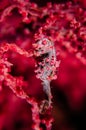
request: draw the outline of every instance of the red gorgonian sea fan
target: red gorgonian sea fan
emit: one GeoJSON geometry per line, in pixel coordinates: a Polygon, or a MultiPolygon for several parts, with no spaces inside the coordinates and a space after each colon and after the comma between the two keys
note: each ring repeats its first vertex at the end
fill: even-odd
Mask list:
{"type": "MultiPolygon", "coordinates": [[[[4,6],[0,8],[0,65],[0,90],[4,96],[3,89],[8,86],[15,94],[17,96],[21,98],[26,100],[31,106],[31,111],[32,113],[31,118],[31,122],[33,122],[29,128],[29,129],[34,130],[44,130],[42,129],[51,130],[52,126],[53,119],[51,115],[52,103],[52,96],[50,86],[51,81],[57,78],[58,67],[60,66],[60,61],[68,56],[74,55],[76,61],[78,61],[86,67],[86,55],[85,53],[86,49],[85,45],[86,41],[86,11],[84,6],[76,2],[55,3],[48,3],[44,6],[40,6],[36,3],[28,0],[5,0],[2,2],[4,6]],[[37,96],[41,87],[40,80],[41,80],[43,88],[43,92],[45,92],[45,95],[42,94],[43,98],[38,99],[37,96]],[[30,87],[29,81],[35,82],[35,83],[30,87]],[[35,70],[30,73],[30,69],[35,70]],[[34,86],[36,82],[38,88],[34,86]]],[[[2,119],[0,120],[1,124],[0,129],[2,130],[4,125],[2,119]]],[[[8,129],[14,129],[11,125],[8,129]]],[[[10,98],[8,98],[8,99],[10,103],[10,98]]],[[[59,84],[61,81],[59,79],[59,84]]],[[[64,84],[64,79],[63,82],[64,84]]]]}

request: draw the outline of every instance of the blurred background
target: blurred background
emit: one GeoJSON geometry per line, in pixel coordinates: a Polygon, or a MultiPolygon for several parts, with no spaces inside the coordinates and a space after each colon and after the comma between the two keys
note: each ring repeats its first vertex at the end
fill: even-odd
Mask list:
{"type": "MultiPolygon", "coordinates": [[[[58,70],[57,71],[57,79],[51,82],[51,89],[53,97],[53,104],[52,115],[54,119],[52,130],[86,130],[86,60],[85,62],[86,54],[86,46],[85,48],[86,42],[86,4],[85,0],[77,0],[73,1],[72,0],[73,4],[67,4],[68,0],[43,0],[43,2],[40,0],[31,0],[31,2],[36,3],[37,7],[30,8],[30,4],[27,6],[23,4],[29,3],[29,0],[0,0],[0,45],[8,41],[9,44],[14,43],[20,47],[28,51],[33,49],[32,47],[33,39],[34,35],[37,31],[45,22],[47,18],[49,18],[49,14],[54,12],[57,18],[57,23],[53,24],[51,29],[49,30],[50,34],[49,34],[55,42],[56,53],[60,52],[57,57],[61,62],[58,70]],[[20,9],[18,9],[18,6],[25,7],[27,13],[28,7],[30,10],[30,15],[29,12],[27,16],[29,21],[26,21],[24,14],[20,13],[20,9]],[[76,19],[76,23],[80,24],[80,26],[76,26],[74,22],[73,27],[70,21],[76,19]],[[57,14],[61,13],[65,14],[61,18],[57,14]],[[59,10],[55,9],[55,5],[60,5],[58,9],[59,10]],[[48,2],[50,2],[54,5],[50,7],[49,6],[48,2]],[[78,58],[78,53],[82,54],[82,56],[78,58]],[[80,33],[84,33],[82,38],[80,33]],[[54,29],[53,27],[58,27],[54,29]],[[45,15],[44,11],[45,9],[45,15]]],[[[3,81],[2,85],[0,82],[0,130],[32,130],[31,127],[32,123],[31,106],[24,100],[17,97],[3,81]]],[[[43,100],[46,96],[42,89],[41,81],[36,78],[34,70],[35,70],[35,61],[33,57],[27,58],[16,53],[10,50],[6,55],[8,57],[8,61],[13,64],[10,74],[14,77],[23,77],[23,78],[27,85],[24,88],[28,95],[35,97],[37,101],[43,100]]]]}

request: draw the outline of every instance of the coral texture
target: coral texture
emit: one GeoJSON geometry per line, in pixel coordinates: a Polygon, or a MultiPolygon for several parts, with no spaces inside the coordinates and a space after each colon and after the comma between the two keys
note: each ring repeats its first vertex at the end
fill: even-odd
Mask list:
{"type": "Polygon", "coordinates": [[[82,109],[85,98],[86,92],[86,84],[85,80],[86,76],[86,4],[85,0],[63,1],[64,2],[58,1],[48,1],[44,3],[38,0],[4,0],[0,2],[0,130],[46,130],[58,130],[64,129],[72,130],[67,123],[58,125],[54,124],[59,121],[57,119],[58,111],[59,111],[57,106],[59,105],[58,100],[59,98],[55,92],[60,91],[65,95],[67,104],[71,110],[78,110],[82,109]],[[51,87],[53,91],[51,93],[51,87]]]}

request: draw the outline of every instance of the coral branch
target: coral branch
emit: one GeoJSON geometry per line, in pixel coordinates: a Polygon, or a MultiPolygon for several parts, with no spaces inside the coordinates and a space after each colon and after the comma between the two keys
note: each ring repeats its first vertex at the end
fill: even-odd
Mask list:
{"type": "Polygon", "coordinates": [[[24,91],[22,87],[26,85],[25,84],[22,78],[23,77],[16,77],[16,78],[10,75],[9,73],[11,70],[11,68],[12,64],[6,60],[8,59],[6,57],[4,60],[3,55],[3,54],[9,50],[13,50],[13,51],[18,53],[27,57],[32,56],[30,55],[29,54],[29,53],[21,49],[17,46],[13,44],[6,44],[2,46],[1,45],[0,52],[0,58],[1,56],[0,61],[0,83],[1,85],[4,80],[6,86],[10,86],[9,87],[16,95],[17,96],[21,98],[21,99],[25,99],[30,105],[31,103],[32,109],[32,119],[34,123],[33,129],[36,130],[40,130],[40,126],[39,128],[40,124],[39,109],[37,102],[32,98],[27,95],[24,91]]]}

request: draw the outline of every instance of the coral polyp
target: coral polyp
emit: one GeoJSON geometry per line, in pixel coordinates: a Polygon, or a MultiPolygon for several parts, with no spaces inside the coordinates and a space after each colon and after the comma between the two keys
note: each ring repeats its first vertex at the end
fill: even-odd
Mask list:
{"type": "Polygon", "coordinates": [[[67,99],[67,103],[71,109],[75,110],[81,108],[85,96],[86,90],[86,84],[85,80],[86,74],[86,4],[85,0],[64,1],[52,1],[43,3],[43,1],[35,0],[4,0],[0,2],[0,106],[0,130],[6,129],[7,130],[28,130],[52,130],[61,130],[60,128],[52,125],[57,119],[56,115],[58,115],[57,108],[58,101],[57,90],[59,90],[64,94],[67,99]],[[16,121],[17,122],[24,122],[17,125],[16,121]],[[5,121],[7,118],[9,114],[9,120],[5,121]],[[55,115],[55,121],[53,120],[55,115]],[[55,111],[56,114],[54,114],[54,109],[55,111]]]}

